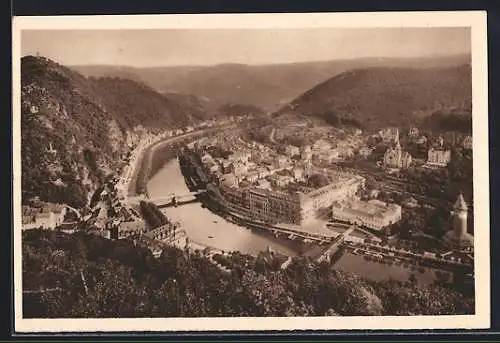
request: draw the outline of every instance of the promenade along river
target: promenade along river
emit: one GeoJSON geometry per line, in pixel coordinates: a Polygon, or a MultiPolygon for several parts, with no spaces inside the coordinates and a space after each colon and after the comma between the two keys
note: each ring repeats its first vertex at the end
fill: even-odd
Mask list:
{"type": "MultiPolygon", "coordinates": [[[[179,206],[162,209],[169,219],[179,222],[186,231],[189,238],[192,242],[226,251],[239,251],[243,253],[254,255],[271,247],[275,251],[290,256],[298,256],[298,250],[293,247],[294,242],[282,241],[263,233],[259,233],[227,221],[223,218],[202,207],[200,203],[191,203],[179,206]]],[[[178,159],[173,159],[166,163],[148,182],[148,193],[151,198],[167,196],[171,193],[180,194],[185,194],[190,192],[181,173],[178,159]]]]}
{"type": "MultiPolygon", "coordinates": [[[[295,256],[299,255],[299,249],[293,241],[279,240],[267,234],[254,231],[227,221],[223,218],[202,207],[200,203],[191,203],[176,207],[161,209],[171,220],[179,222],[186,231],[189,238],[193,243],[226,251],[239,251],[243,253],[254,255],[271,247],[275,251],[290,256],[295,256]]],[[[392,266],[366,260],[361,256],[345,252],[336,263],[336,268],[374,280],[382,280],[390,278],[401,281],[407,281],[412,273],[421,284],[429,284],[437,278],[433,270],[428,268],[422,273],[399,266],[392,266]]],[[[150,180],[147,185],[149,196],[153,198],[167,196],[172,193],[185,194],[190,192],[186,184],[180,169],[178,159],[172,159],[163,166],[150,180]]]]}

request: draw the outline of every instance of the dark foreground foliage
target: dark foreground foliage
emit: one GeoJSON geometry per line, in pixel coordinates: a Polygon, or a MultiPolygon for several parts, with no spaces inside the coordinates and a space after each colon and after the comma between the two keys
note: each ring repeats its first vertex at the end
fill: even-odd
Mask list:
{"type": "Polygon", "coordinates": [[[130,241],[111,241],[95,236],[82,234],[68,235],[53,231],[30,230],[23,234],[23,317],[68,317],[156,317],[257,316],[390,315],[449,314],[471,314],[474,308],[474,300],[439,286],[420,287],[413,282],[404,283],[392,281],[382,282],[372,282],[335,270],[327,263],[316,264],[305,258],[295,258],[285,270],[280,269],[281,260],[268,252],[256,257],[235,253],[227,255],[216,255],[211,260],[207,250],[190,252],[171,247],[165,249],[159,259],[155,259],[147,248],[137,247],[130,241]]]}

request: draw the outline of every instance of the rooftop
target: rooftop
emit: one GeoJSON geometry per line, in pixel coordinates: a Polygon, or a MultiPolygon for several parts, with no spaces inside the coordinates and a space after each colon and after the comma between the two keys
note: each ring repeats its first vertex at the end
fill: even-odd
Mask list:
{"type": "Polygon", "coordinates": [[[359,215],[375,217],[381,217],[381,218],[390,213],[397,211],[401,207],[398,205],[385,203],[378,200],[371,200],[367,201],[361,201],[349,202],[347,205],[343,206],[340,204],[335,205],[338,208],[342,208],[344,211],[359,215]]]}

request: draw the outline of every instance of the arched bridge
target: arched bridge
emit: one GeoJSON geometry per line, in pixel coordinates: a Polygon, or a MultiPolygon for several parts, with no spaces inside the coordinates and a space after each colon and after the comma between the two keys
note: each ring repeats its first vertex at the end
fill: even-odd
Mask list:
{"type": "Polygon", "coordinates": [[[151,198],[147,200],[151,202],[160,207],[175,206],[193,202],[197,200],[197,196],[206,192],[205,188],[197,191],[181,194],[171,194],[165,197],[161,197],[151,198]]]}

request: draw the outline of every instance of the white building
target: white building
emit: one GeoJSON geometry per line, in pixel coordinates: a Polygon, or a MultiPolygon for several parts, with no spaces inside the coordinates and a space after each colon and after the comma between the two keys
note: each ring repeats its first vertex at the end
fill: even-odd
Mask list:
{"type": "Polygon", "coordinates": [[[384,228],[401,220],[402,214],[401,206],[394,204],[389,204],[376,200],[371,200],[367,201],[336,202],[332,206],[332,215],[333,219],[347,222],[379,231],[384,228]]]}
{"type": "Polygon", "coordinates": [[[337,149],[335,149],[333,150],[325,151],[320,153],[317,155],[316,155],[319,160],[326,163],[331,163],[339,159],[339,153],[337,149]]]}
{"type": "Polygon", "coordinates": [[[451,151],[448,149],[439,148],[435,148],[431,147],[428,151],[428,158],[427,163],[429,166],[446,167],[450,161],[451,159],[451,151]]]}
{"type": "Polygon", "coordinates": [[[260,179],[259,178],[257,187],[263,189],[271,190],[271,186],[270,182],[264,179],[260,179]]]}
{"type": "Polygon", "coordinates": [[[332,147],[330,143],[322,139],[320,139],[313,144],[312,150],[317,151],[323,151],[331,149],[332,147]]]}
{"type": "Polygon", "coordinates": [[[235,152],[228,157],[228,160],[234,162],[239,161],[237,162],[247,163],[251,157],[251,153],[246,151],[238,151],[236,152],[235,152]]]}
{"type": "Polygon", "coordinates": [[[291,145],[287,146],[286,146],[285,150],[285,154],[289,157],[293,157],[293,156],[301,154],[300,153],[300,149],[298,147],[291,145]]]}
{"type": "Polygon", "coordinates": [[[37,228],[41,227],[44,229],[53,229],[58,226],[62,224],[67,211],[66,207],[58,209],[54,209],[50,211],[39,213],[32,215],[27,215],[23,216],[22,221],[22,229],[25,230],[37,228]]]}
{"type": "Polygon", "coordinates": [[[286,168],[289,164],[290,162],[288,158],[286,156],[282,155],[277,155],[273,163],[273,166],[278,169],[286,168]]]}
{"type": "Polygon", "coordinates": [[[473,141],[471,136],[466,136],[463,141],[462,145],[464,149],[472,150],[473,146],[473,141]]]}
{"type": "Polygon", "coordinates": [[[311,161],[313,155],[311,151],[309,150],[307,151],[305,150],[301,152],[301,159],[303,162],[307,162],[311,161]]]}
{"type": "Polygon", "coordinates": [[[344,159],[347,159],[352,157],[354,156],[354,152],[352,148],[348,147],[345,147],[336,149],[337,157],[344,159]]]}
{"type": "Polygon", "coordinates": [[[261,179],[271,175],[272,174],[270,170],[268,168],[262,167],[258,167],[256,170],[258,174],[258,177],[261,179]]]}
{"type": "Polygon", "coordinates": [[[259,179],[259,175],[256,171],[252,171],[247,174],[245,178],[246,178],[247,181],[252,182],[252,183],[257,181],[259,179]]]}
{"type": "Polygon", "coordinates": [[[269,179],[273,185],[274,184],[277,187],[284,187],[288,185],[290,183],[294,181],[294,179],[290,176],[288,176],[275,174],[271,176],[270,175],[269,179]]]}
{"type": "Polygon", "coordinates": [[[418,128],[414,127],[410,128],[409,131],[408,136],[413,138],[418,137],[418,136],[420,133],[418,128]]]}
{"type": "Polygon", "coordinates": [[[296,167],[294,168],[293,168],[292,172],[295,179],[296,180],[300,181],[304,180],[304,170],[301,168],[296,167]]]}
{"type": "Polygon", "coordinates": [[[357,192],[360,188],[364,188],[365,184],[365,180],[363,177],[346,173],[336,173],[329,176],[333,179],[331,183],[323,187],[313,190],[305,195],[312,201],[312,207],[316,210],[323,208],[330,207],[334,201],[348,199],[354,197],[357,192]]]}
{"type": "Polygon", "coordinates": [[[235,176],[240,177],[246,174],[248,170],[245,164],[244,164],[240,162],[234,162],[232,165],[232,171],[235,176]]]}
{"type": "Polygon", "coordinates": [[[395,140],[399,138],[399,132],[398,128],[387,128],[379,131],[379,135],[385,143],[390,143],[395,141],[395,140]]]}
{"type": "Polygon", "coordinates": [[[372,149],[368,147],[364,146],[359,149],[358,154],[363,157],[366,158],[372,154],[372,149]]]}

